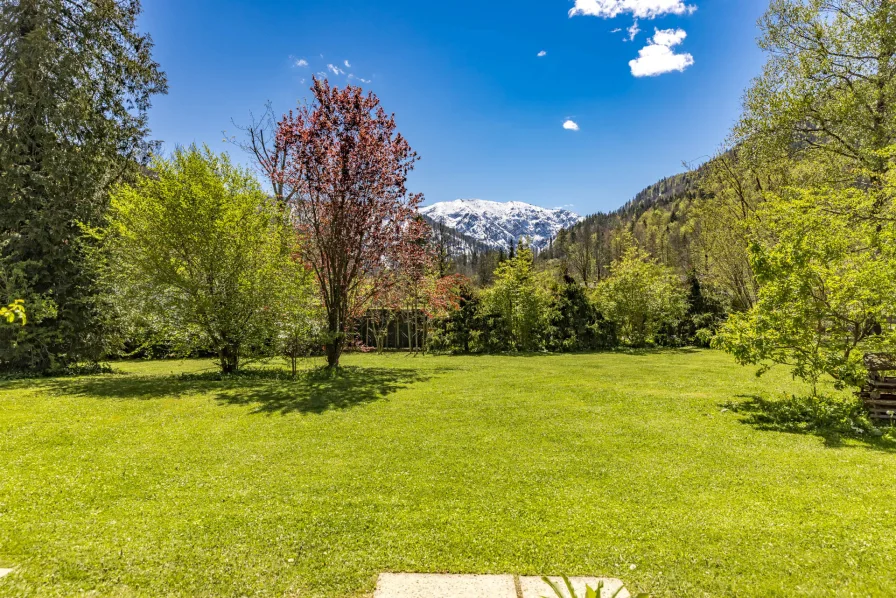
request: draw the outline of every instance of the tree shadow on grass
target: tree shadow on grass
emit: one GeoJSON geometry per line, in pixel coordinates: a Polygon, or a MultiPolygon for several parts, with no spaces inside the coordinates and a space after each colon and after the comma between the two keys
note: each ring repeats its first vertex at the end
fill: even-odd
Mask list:
{"type": "Polygon", "coordinates": [[[544,358],[566,356],[586,356],[593,355],[597,356],[604,355],[614,356],[618,355],[639,356],[664,355],[687,355],[708,352],[708,349],[696,347],[654,347],[638,348],[620,347],[611,349],[589,349],[578,351],[521,351],[452,353],[454,352],[437,352],[431,353],[441,357],[472,357],[485,359],[496,357],[529,358],[544,358]]]}
{"type": "Polygon", "coordinates": [[[330,371],[324,368],[307,371],[292,379],[228,388],[217,394],[216,400],[225,405],[254,406],[252,413],[275,414],[288,414],[293,412],[318,414],[330,410],[345,409],[379,400],[413,384],[427,381],[430,377],[414,370],[395,368],[340,367],[338,371],[330,371]]]}
{"type": "Polygon", "coordinates": [[[862,447],[896,454],[896,443],[882,436],[880,431],[869,422],[859,402],[849,399],[812,398],[791,396],[778,399],[772,399],[755,395],[736,395],[740,401],[724,403],[720,407],[741,415],[741,422],[758,430],[816,436],[822,438],[826,447],[833,448],[862,447]]]}
{"type": "MultiPolygon", "coordinates": [[[[412,384],[428,380],[430,376],[412,369],[343,367],[333,373],[323,368],[302,371],[294,379],[287,370],[274,368],[248,369],[225,377],[216,371],[189,374],[162,376],[115,375],[75,379],[58,379],[41,382],[40,388],[53,395],[103,399],[136,400],[178,399],[185,396],[207,394],[223,405],[254,406],[252,413],[280,414],[297,413],[321,413],[328,410],[349,408],[384,398],[412,384]]],[[[427,374],[436,373],[440,370],[431,370],[427,374]]]]}

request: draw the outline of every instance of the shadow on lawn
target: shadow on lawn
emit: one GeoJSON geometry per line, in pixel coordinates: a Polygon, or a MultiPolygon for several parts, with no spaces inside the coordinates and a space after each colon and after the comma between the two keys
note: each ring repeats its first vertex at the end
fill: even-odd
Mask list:
{"type": "Polygon", "coordinates": [[[208,394],[223,405],[254,405],[253,413],[320,413],[333,409],[345,409],[384,398],[414,383],[426,381],[430,377],[412,369],[343,367],[334,373],[322,368],[302,372],[294,379],[286,370],[270,368],[245,370],[233,375],[223,376],[217,372],[163,376],[114,375],[76,379],[55,379],[40,383],[47,391],[58,396],[75,396],[100,399],[145,400],[173,398],[199,394],[208,394]]]}
{"type": "Polygon", "coordinates": [[[343,367],[333,373],[324,368],[304,372],[295,379],[280,380],[271,383],[234,387],[217,394],[216,400],[227,405],[254,405],[253,413],[286,414],[294,412],[307,413],[320,413],[333,409],[344,409],[382,399],[412,384],[425,381],[430,378],[414,370],[378,368],[343,367]]]}
{"type": "Polygon", "coordinates": [[[771,399],[755,395],[736,395],[740,402],[731,402],[719,406],[743,416],[740,421],[759,430],[816,436],[822,438],[825,446],[830,448],[859,447],[887,452],[896,452],[896,444],[882,437],[880,430],[875,431],[868,421],[860,403],[852,400],[824,399],[812,399],[801,397],[790,397],[779,399],[771,399]],[[846,443],[847,439],[855,442],[846,443]]]}
{"type": "Polygon", "coordinates": [[[541,358],[598,355],[605,355],[614,356],[618,355],[635,356],[670,355],[686,355],[707,352],[709,350],[697,347],[647,347],[645,348],[619,348],[604,350],[590,350],[557,352],[547,351],[512,351],[491,353],[487,352],[472,353],[455,353],[447,352],[435,354],[441,357],[471,357],[484,359],[498,357],[527,358],[541,358]]]}

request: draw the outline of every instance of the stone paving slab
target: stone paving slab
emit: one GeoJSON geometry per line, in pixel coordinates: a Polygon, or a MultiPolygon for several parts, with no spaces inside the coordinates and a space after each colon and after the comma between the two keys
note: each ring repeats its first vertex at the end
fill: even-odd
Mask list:
{"type": "MultiPolygon", "coordinates": [[[[579,577],[569,577],[570,581],[576,593],[579,598],[585,598],[586,585],[596,589],[601,580],[604,584],[601,593],[601,598],[611,598],[618,589],[623,588],[616,596],[616,598],[630,598],[630,593],[624,588],[621,580],[613,578],[579,577]]],[[[523,598],[556,598],[556,594],[540,577],[532,576],[522,576],[520,580],[523,598]]],[[[561,577],[549,577],[562,590],[564,598],[569,598],[568,591],[561,577]]]]}
{"type": "Polygon", "coordinates": [[[15,569],[7,568],[0,568],[0,578],[1,578],[13,572],[14,570],[15,569]]]}
{"type": "Polygon", "coordinates": [[[513,575],[476,575],[384,573],[379,576],[374,598],[517,598],[513,575]]]}

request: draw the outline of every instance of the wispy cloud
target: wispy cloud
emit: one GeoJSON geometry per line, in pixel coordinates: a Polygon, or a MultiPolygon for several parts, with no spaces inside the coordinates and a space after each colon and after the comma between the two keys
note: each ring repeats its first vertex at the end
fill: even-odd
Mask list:
{"type": "Polygon", "coordinates": [[[327,67],[329,71],[336,75],[340,75],[345,74],[345,71],[344,71],[338,67],[332,64],[327,64],[327,67]]]}
{"type": "Polygon", "coordinates": [[[579,125],[571,119],[567,119],[562,125],[565,130],[578,131],[580,130],[579,125]]]}
{"type": "Polygon", "coordinates": [[[371,80],[356,76],[353,74],[349,74],[347,79],[354,79],[363,83],[368,84],[372,81],[371,80]]]}
{"type": "Polygon", "coordinates": [[[303,58],[297,58],[292,55],[289,57],[295,67],[308,67],[309,65],[308,61],[303,58]]]}
{"type": "Polygon", "coordinates": [[[633,41],[641,31],[639,27],[638,21],[639,20],[635,19],[632,25],[627,29],[628,37],[628,41],[633,41]]]}
{"type": "Polygon", "coordinates": [[[547,53],[545,50],[541,50],[543,51],[538,52],[537,56],[539,57],[543,57],[547,55],[547,53]]]}
{"type": "Polygon", "coordinates": [[[351,63],[350,65],[349,60],[345,60],[344,63],[345,67],[347,68],[351,68],[351,63]]]}
{"type": "Polygon", "coordinates": [[[684,0],[575,0],[575,5],[569,12],[569,16],[594,16],[604,18],[614,18],[621,14],[632,14],[635,18],[650,19],[671,14],[680,15],[693,13],[698,8],[694,5],[686,4],[684,0]]]}
{"type": "Polygon", "coordinates": [[[692,55],[688,53],[676,54],[672,48],[682,43],[687,35],[683,29],[671,29],[663,30],[655,29],[655,35],[648,40],[648,45],[639,51],[639,57],[629,62],[631,70],[633,76],[637,77],[654,76],[675,71],[682,72],[695,63],[692,55]]]}

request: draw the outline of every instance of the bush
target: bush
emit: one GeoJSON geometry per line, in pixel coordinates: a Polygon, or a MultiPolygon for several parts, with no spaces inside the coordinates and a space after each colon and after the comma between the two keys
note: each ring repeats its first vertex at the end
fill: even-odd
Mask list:
{"type": "Polygon", "coordinates": [[[670,269],[659,264],[636,246],[632,246],[611,266],[611,277],[599,283],[594,295],[596,306],[604,316],[615,324],[620,340],[634,347],[665,342],[677,337],[677,328],[685,316],[687,307],[684,293],[677,275],[670,269]]]}
{"type": "Polygon", "coordinates": [[[552,298],[543,279],[533,271],[533,254],[529,248],[522,244],[515,256],[500,263],[496,271],[494,285],[482,293],[482,308],[487,320],[485,329],[498,333],[486,339],[486,346],[493,345],[499,338],[506,350],[533,351],[544,349],[551,317],[552,298]]]}

